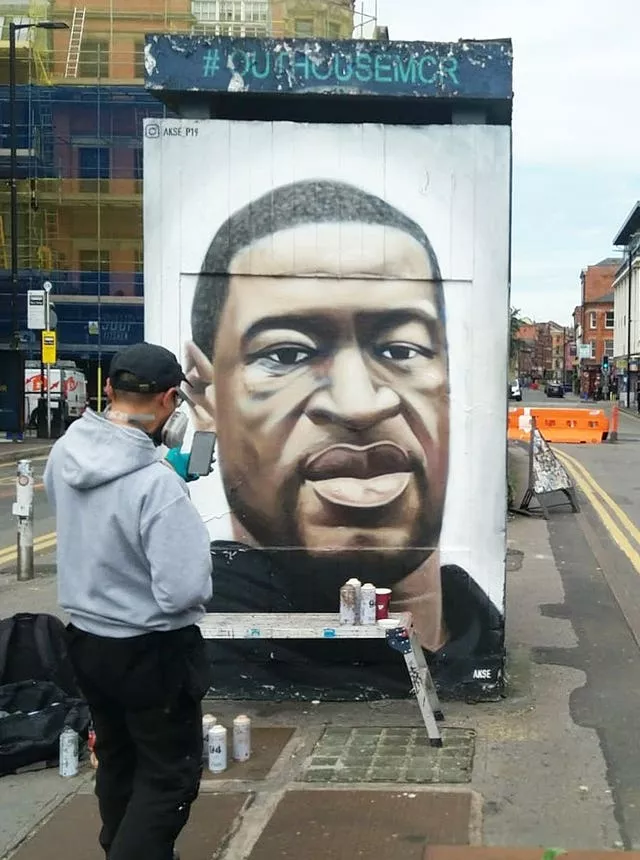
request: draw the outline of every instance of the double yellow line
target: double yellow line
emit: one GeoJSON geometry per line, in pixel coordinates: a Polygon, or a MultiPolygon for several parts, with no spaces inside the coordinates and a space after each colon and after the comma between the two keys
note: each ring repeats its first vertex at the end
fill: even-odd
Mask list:
{"type": "MultiPolygon", "coordinates": [[[[56,545],[56,533],[52,532],[38,537],[34,539],[34,553],[40,553],[48,550],[52,550],[56,545]]],[[[17,561],[17,546],[0,549],[0,567],[6,566],[17,561]]]]}
{"type": "Polygon", "coordinates": [[[554,448],[554,452],[573,480],[587,498],[621,551],[626,555],[638,574],[640,574],[640,531],[620,507],[595,480],[583,465],[574,458],[564,452],[554,448]]]}

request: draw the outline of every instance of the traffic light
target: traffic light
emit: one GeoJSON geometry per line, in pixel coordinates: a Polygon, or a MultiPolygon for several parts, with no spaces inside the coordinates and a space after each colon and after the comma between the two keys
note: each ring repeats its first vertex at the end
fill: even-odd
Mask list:
{"type": "Polygon", "coordinates": [[[606,355],[604,355],[602,361],[602,369],[605,373],[609,371],[609,357],[606,355]]]}

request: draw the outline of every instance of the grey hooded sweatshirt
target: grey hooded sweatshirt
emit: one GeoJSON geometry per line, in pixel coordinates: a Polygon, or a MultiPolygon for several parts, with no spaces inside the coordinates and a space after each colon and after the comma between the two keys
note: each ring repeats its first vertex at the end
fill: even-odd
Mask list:
{"type": "Polygon", "coordinates": [[[152,632],[178,629],[199,622],[212,595],[210,540],[206,527],[189,497],[186,484],[161,458],[151,439],[140,429],[115,424],[88,409],[53,446],[44,474],[46,493],[56,512],[58,589],[59,602],[77,628],[103,637],[124,638],[152,632]]]}

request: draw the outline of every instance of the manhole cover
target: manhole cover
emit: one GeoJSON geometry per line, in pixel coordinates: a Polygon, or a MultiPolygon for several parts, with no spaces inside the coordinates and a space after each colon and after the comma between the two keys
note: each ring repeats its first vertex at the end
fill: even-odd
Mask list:
{"type": "Polygon", "coordinates": [[[524,557],[524,552],[516,549],[507,549],[506,566],[507,571],[517,571],[521,569],[524,557]]]}
{"type": "Polygon", "coordinates": [[[372,782],[438,784],[470,782],[475,748],[475,731],[455,728],[442,729],[443,747],[431,747],[424,728],[379,728],[328,728],[316,746],[303,776],[303,782],[340,783],[372,782]]]}

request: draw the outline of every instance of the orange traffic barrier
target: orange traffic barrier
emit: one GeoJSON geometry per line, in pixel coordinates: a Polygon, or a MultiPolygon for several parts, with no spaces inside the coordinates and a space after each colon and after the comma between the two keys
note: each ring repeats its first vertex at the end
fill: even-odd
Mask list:
{"type": "Polygon", "coordinates": [[[546,442],[565,443],[600,443],[606,439],[609,431],[609,420],[604,410],[537,408],[518,407],[509,409],[508,426],[508,438],[513,441],[529,442],[531,430],[531,419],[535,418],[537,427],[546,442]]]}

